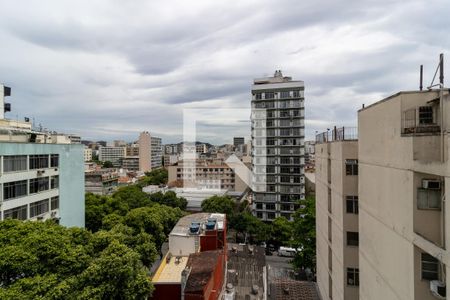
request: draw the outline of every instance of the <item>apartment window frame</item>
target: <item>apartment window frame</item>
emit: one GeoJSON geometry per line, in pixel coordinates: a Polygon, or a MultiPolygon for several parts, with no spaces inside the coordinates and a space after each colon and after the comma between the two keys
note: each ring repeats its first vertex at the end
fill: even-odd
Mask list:
{"type": "Polygon", "coordinates": [[[50,210],[54,210],[59,209],[59,196],[55,196],[55,197],[50,198],[50,210]]]}
{"type": "Polygon", "coordinates": [[[418,109],[419,121],[419,125],[427,125],[434,124],[433,113],[433,107],[429,106],[420,106],[418,109]]]}
{"type": "Polygon", "coordinates": [[[348,266],[347,271],[347,286],[359,286],[359,268],[349,268],[348,266]]]}
{"type": "Polygon", "coordinates": [[[50,188],[50,178],[46,176],[47,177],[41,177],[33,178],[29,180],[29,194],[36,194],[42,192],[48,191],[50,188]]]}
{"type": "Polygon", "coordinates": [[[423,252],[421,254],[421,279],[424,280],[439,280],[439,260],[427,253],[423,252]]]}
{"type": "Polygon", "coordinates": [[[43,199],[45,200],[41,200],[31,203],[30,204],[30,218],[38,217],[39,216],[49,212],[50,211],[49,200],[50,199],[43,199]]]}
{"type": "Polygon", "coordinates": [[[27,155],[7,155],[3,156],[3,173],[9,173],[27,171],[28,167],[28,160],[27,155]]]}
{"type": "Polygon", "coordinates": [[[32,170],[49,168],[49,155],[47,154],[39,154],[37,155],[29,155],[29,170],[32,170]]]}
{"type": "Polygon", "coordinates": [[[430,189],[418,188],[417,191],[417,209],[420,210],[441,210],[441,189],[430,189]],[[432,195],[435,194],[434,196],[432,195]]]}
{"type": "Polygon", "coordinates": [[[345,160],[346,174],[348,176],[357,176],[359,172],[358,171],[358,159],[347,159],[345,160]]]}
{"type": "Polygon", "coordinates": [[[59,154],[51,154],[50,157],[50,167],[55,168],[59,167],[59,154]]]}
{"type": "Polygon", "coordinates": [[[5,220],[9,218],[14,219],[23,220],[27,220],[28,218],[28,210],[27,205],[23,205],[21,206],[15,207],[11,209],[5,210],[3,213],[3,220],[5,220]]]}
{"type": "Polygon", "coordinates": [[[267,219],[272,220],[274,220],[276,217],[275,212],[267,212],[266,217],[267,215],[267,219]]]}
{"type": "Polygon", "coordinates": [[[358,247],[359,245],[359,232],[346,231],[346,242],[347,246],[354,247],[358,247]]]}
{"type": "Polygon", "coordinates": [[[26,180],[19,180],[17,181],[7,182],[3,183],[3,199],[4,201],[8,201],[14,199],[27,196],[28,194],[28,181],[26,180]]]}
{"type": "Polygon", "coordinates": [[[273,92],[265,92],[264,99],[275,99],[275,93],[273,92]]]}
{"type": "Polygon", "coordinates": [[[359,197],[354,195],[347,195],[346,198],[346,213],[351,214],[359,214],[359,197]]]}
{"type": "Polygon", "coordinates": [[[50,189],[58,189],[59,187],[59,175],[55,175],[50,177],[50,189]]]}

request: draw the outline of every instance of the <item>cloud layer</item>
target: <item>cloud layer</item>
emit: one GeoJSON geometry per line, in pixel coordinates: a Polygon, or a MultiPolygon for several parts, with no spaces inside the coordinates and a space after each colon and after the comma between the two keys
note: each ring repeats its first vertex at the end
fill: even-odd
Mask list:
{"type": "Polygon", "coordinates": [[[231,143],[233,136],[249,136],[250,87],[253,78],[272,74],[275,69],[282,69],[284,74],[305,81],[307,138],[313,138],[315,131],[321,131],[334,125],[355,125],[357,109],[398,91],[418,88],[418,66],[424,63],[426,84],[431,80],[440,53],[450,54],[450,39],[446,38],[450,22],[446,12],[450,9],[449,1],[408,1],[407,8],[404,1],[299,1],[293,0],[220,2],[212,1],[29,1],[22,3],[0,0],[0,81],[13,88],[13,112],[8,114],[9,118],[34,117],[35,121],[53,130],[80,134],[85,139],[136,139],[140,130],[147,130],[162,137],[164,142],[176,142],[182,139],[183,109],[201,108],[211,110],[204,115],[217,115],[217,122],[204,122],[198,126],[197,136],[212,143],[231,143]],[[230,113],[226,108],[239,108],[244,112],[237,121],[232,115],[229,122],[224,122],[230,113]]]}

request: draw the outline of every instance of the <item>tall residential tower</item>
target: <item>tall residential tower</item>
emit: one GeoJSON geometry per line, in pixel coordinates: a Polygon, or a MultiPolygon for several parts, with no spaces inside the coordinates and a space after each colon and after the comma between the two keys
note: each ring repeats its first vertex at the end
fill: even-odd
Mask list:
{"type": "Polygon", "coordinates": [[[290,220],[292,214],[298,206],[298,200],[305,199],[304,174],[304,81],[293,81],[291,77],[283,77],[281,71],[276,71],[273,77],[255,79],[252,88],[252,144],[253,186],[254,197],[253,206],[253,214],[263,220],[272,220],[281,215],[290,220]]]}

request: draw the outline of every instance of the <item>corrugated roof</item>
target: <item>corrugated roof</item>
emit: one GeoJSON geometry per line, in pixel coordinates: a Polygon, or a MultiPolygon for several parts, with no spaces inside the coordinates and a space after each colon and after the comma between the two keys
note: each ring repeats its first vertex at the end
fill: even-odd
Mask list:
{"type": "Polygon", "coordinates": [[[190,255],[186,266],[191,268],[186,284],[185,289],[184,288],[185,293],[202,293],[204,287],[208,282],[213,275],[219,256],[223,253],[219,249],[214,251],[208,251],[196,253],[190,255]]]}
{"type": "Polygon", "coordinates": [[[283,279],[279,278],[274,280],[270,284],[270,298],[268,299],[275,300],[318,300],[320,299],[317,291],[316,284],[310,281],[300,281],[289,279],[283,279]]]}

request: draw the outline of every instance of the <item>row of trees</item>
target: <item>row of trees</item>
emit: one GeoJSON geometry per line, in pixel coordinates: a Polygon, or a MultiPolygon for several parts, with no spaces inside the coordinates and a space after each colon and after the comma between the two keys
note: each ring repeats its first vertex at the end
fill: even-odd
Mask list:
{"type": "Polygon", "coordinates": [[[294,266],[298,268],[305,267],[314,268],[315,264],[315,200],[313,196],[308,196],[305,201],[302,201],[300,207],[293,215],[293,221],[289,221],[284,217],[278,217],[270,223],[266,223],[253,216],[250,212],[247,202],[237,203],[229,196],[214,196],[207,199],[202,202],[202,210],[206,212],[215,212],[226,213],[230,229],[234,230],[236,234],[236,239],[241,238],[245,238],[248,243],[258,244],[265,242],[268,244],[272,244],[278,247],[282,245],[291,246],[295,248],[302,249],[297,255],[293,261],[294,266]]]}
{"type": "Polygon", "coordinates": [[[113,196],[100,196],[86,193],[86,229],[76,228],[66,228],[51,221],[41,222],[26,222],[14,220],[0,221],[0,299],[146,299],[152,290],[152,286],[147,273],[154,262],[163,242],[180,217],[186,214],[182,211],[186,206],[186,200],[176,197],[175,193],[160,193],[149,195],[143,192],[139,186],[130,186],[119,189],[113,196]]]}

